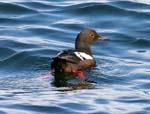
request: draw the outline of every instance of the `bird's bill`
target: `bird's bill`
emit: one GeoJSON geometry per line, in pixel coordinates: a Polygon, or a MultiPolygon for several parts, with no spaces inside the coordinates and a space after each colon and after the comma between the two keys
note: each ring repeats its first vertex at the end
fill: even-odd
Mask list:
{"type": "Polygon", "coordinates": [[[106,41],[111,39],[104,37],[103,37],[99,37],[98,40],[106,41]]]}

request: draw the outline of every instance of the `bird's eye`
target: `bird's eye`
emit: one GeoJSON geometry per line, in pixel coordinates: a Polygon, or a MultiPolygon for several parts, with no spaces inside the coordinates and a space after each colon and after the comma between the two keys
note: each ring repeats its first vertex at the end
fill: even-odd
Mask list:
{"type": "Polygon", "coordinates": [[[92,37],[94,37],[94,34],[89,35],[92,37]]]}

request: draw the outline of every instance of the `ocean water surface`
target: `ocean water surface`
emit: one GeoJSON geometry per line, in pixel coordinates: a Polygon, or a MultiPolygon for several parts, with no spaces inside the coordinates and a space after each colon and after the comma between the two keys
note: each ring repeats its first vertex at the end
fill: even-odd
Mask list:
{"type": "Polygon", "coordinates": [[[49,114],[53,113],[58,114],[66,114],[68,113],[75,114],[150,114],[150,0],[68,0],[18,0],[1,0],[0,3],[0,114],[49,114]],[[97,62],[97,66],[87,71],[86,72],[86,78],[92,82],[87,85],[84,85],[72,87],[57,87],[52,84],[53,78],[47,79],[41,79],[40,75],[45,74],[49,72],[52,59],[59,51],[70,48],[74,48],[74,41],[78,33],[85,28],[91,28],[96,30],[100,34],[111,39],[109,42],[96,42],[92,47],[94,56],[97,62]]]}

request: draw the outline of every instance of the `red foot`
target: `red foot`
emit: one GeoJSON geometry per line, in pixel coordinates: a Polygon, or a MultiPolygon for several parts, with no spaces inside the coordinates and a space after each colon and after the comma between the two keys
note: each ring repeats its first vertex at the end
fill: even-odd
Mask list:
{"type": "Polygon", "coordinates": [[[85,78],[85,75],[83,71],[79,70],[72,70],[72,74],[73,72],[74,74],[79,76],[81,78],[85,78]]]}
{"type": "Polygon", "coordinates": [[[52,76],[49,74],[44,74],[40,76],[40,78],[45,79],[50,78],[52,76]]]}

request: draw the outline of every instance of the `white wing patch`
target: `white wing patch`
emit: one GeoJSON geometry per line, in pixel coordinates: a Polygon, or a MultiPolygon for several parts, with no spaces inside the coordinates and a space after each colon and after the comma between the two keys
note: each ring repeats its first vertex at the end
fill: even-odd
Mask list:
{"type": "Polygon", "coordinates": [[[93,59],[93,57],[83,52],[74,52],[76,56],[80,58],[81,60],[92,59],[93,59]]]}

